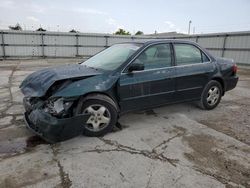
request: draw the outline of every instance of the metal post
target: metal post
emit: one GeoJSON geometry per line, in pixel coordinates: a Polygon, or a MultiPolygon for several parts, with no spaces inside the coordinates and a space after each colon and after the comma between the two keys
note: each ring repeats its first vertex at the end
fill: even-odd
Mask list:
{"type": "Polygon", "coordinates": [[[45,58],[45,54],[44,45],[45,47],[44,42],[44,35],[46,34],[41,33],[41,37],[42,47],[42,57],[45,58]]]}
{"type": "Polygon", "coordinates": [[[108,46],[108,40],[109,36],[104,36],[105,38],[105,48],[109,47],[108,46]]]}
{"type": "Polygon", "coordinates": [[[199,36],[196,36],[196,43],[198,43],[198,40],[199,36]]]}
{"type": "Polygon", "coordinates": [[[229,35],[225,35],[223,42],[222,53],[222,57],[224,57],[225,49],[226,44],[226,40],[228,36],[229,35]]]}
{"type": "Polygon", "coordinates": [[[76,57],[80,56],[79,55],[79,35],[78,34],[74,36],[76,36],[76,57]]]}
{"type": "Polygon", "coordinates": [[[190,19],[189,23],[188,32],[188,36],[190,33],[190,29],[192,21],[190,19]]]}
{"type": "Polygon", "coordinates": [[[4,34],[2,30],[1,34],[2,44],[3,58],[4,59],[6,59],[5,47],[4,38],[4,34]]]}

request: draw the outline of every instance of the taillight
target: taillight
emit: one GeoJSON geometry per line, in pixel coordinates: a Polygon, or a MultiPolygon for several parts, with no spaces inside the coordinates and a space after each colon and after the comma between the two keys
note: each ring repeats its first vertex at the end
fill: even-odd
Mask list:
{"type": "Polygon", "coordinates": [[[234,76],[237,72],[238,68],[236,64],[234,64],[232,68],[232,69],[234,76]]]}

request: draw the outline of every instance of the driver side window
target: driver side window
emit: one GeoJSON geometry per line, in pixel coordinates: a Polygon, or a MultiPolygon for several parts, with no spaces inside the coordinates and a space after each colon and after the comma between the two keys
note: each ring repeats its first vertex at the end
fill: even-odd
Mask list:
{"type": "Polygon", "coordinates": [[[137,63],[142,63],[144,66],[144,70],[146,70],[158,68],[162,68],[171,66],[171,55],[170,44],[156,44],[158,45],[154,45],[148,48],[143,52],[139,55],[135,61],[137,63]]]}

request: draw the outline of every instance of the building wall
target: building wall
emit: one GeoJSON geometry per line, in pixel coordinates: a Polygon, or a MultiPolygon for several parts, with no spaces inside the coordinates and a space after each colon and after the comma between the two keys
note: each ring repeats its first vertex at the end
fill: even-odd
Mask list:
{"type": "Polygon", "coordinates": [[[94,34],[74,33],[52,32],[42,32],[20,31],[14,31],[4,30],[0,32],[0,58],[3,59],[26,58],[67,57],[89,57],[110,46],[117,43],[132,41],[145,41],[155,39],[178,39],[191,40],[198,43],[202,46],[210,51],[213,55],[228,58],[233,58],[238,63],[250,65],[250,32],[242,32],[224,33],[208,34],[184,36],[173,37],[169,36],[124,36],[105,34],[94,34]]]}

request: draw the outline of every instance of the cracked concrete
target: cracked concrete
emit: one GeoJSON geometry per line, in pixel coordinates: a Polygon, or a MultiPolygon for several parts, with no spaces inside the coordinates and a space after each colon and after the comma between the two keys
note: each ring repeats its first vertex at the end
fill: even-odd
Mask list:
{"type": "Polygon", "coordinates": [[[79,60],[53,60],[46,59],[40,60],[0,61],[0,97],[1,101],[0,108],[0,187],[61,187],[65,188],[74,187],[202,187],[250,187],[250,110],[250,69],[240,70],[240,80],[236,89],[227,93],[223,98],[220,105],[212,111],[205,111],[198,109],[194,103],[171,105],[143,112],[130,113],[121,117],[117,128],[111,133],[99,138],[91,138],[82,136],[54,145],[50,145],[36,137],[26,129],[23,119],[22,95],[18,87],[20,83],[26,76],[34,71],[60,63],[68,63],[75,62],[79,60]]]}
{"type": "Polygon", "coordinates": [[[53,152],[53,159],[57,164],[59,171],[59,172],[61,183],[56,186],[58,187],[67,188],[71,187],[72,183],[70,179],[68,174],[65,172],[61,163],[57,156],[58,152],[58,149],[56,144],[55,144],[51,146],[51,148],[53,152]]]}
{"type": "Polygon", "coordinates": [[[95,149],[83,151],[86,152],[95,152],[99,153],[110,152],[125,152],[133,155],[141,155],[145,157],[149,158],[153,160],[159,160],[165,162],[167,161],[168,162],[175,167],[176,167],[176,163],[179,161],[176,159],[171,159],[165,156],[160,153],[156,152],[156,148],[159,147],[161,146],[159,145],[164,145],[166,142],[167,141],[163,141],[162,143],[154,148],[150,151],[146,150],[142,150],[123,145],[118,143],[117,141],[109,140],[102,138],[98,138],[106,144],[110,146],[112,146],[115,148],[108,149],[104,149],[97,147],[95,147],[95,149]]]}

